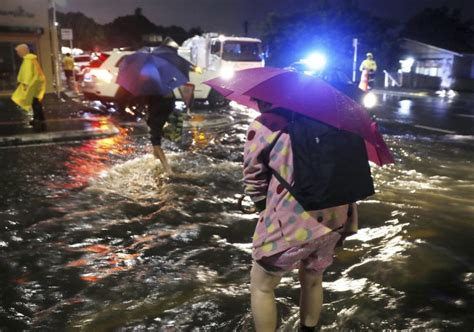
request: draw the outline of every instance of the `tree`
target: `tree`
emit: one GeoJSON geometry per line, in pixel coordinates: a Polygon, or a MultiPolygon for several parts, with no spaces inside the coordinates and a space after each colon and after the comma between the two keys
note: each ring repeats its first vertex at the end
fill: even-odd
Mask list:
{"type": "Polygon", "coordinates": [[[92,19],[79,12],[75,12],[65,13],[57,12],[57,20],[59,24],[59,28],[67,28],[73,30],[74,42],[74,46],[86,50],[91,50],[97,47],[102,47],[106,44],[105,35],[103,27],[92,19]]]}
{"type": "Polygon", "coordinates": [[[128,15],[119,17],[104,26],[108,43],[110,47],[130,47],[134,48],[142,46],[142,39],[144,35],[155,33],[159,35],[160,31],[158,27],[142,14],[141,8],[137,8],[132,15],[128,15]]]}
{"type": "Polygon", "coordinates": [[[136,8],[133,15],[128,15],[116,18],[113,22],[105,25],[107,41],[110,47],[127,47],[138,48],[142,46],[146,43],[143,39],[143,36],[153,34],[160,35],[164,38],[168,36],[174,39],[179,45],[186,39],[193,36],[197,32],[203,31],[199,27],[191,29],[189,32],[178,26],[173,26],[165,27],[157,25],[144,16],[141,8],[136,8]]]}
{"type": "Polygon", "coordinates": [[[203,31],[201,27],[192,27],[188,32],[188,36],[191,37],[192,37],[196,35],[202,35],[203,33],[203,31]]]}
{"type": "Polygon", "coordinates": [[[474,20],[469,20],[463,21],[460,10],[456,9],[451,10],[445,6],[438,8],[427,8],[410,18],[401,31],[400,36],[412,39],[454,51],[470,53],[474,53],[474,20]]]}
{"type": "Polygon", "coordinates": [[[322,51],[328,54],[332,65],[351,71],[353,54],[352,40],[357,37],[360,42],[359,54],[364,54],[369,51],[374,53],[382,69],[390,62],[391,45],[394,40],[393,22],[372,16],[358,7],[356,1],[342,2],[322,1],[317,3],[309,2],[304,6],[297,6],[305,9],[291,13],[277,14],[273,13],[268,16],[263,26],[263,39],[268,44],[270,52],[269,62],[274,65],[286,66],[316,50],[322,51]]]}
{"type": "Polygon", "coordinates": [[[81,13],[64,13],[58,12],[57,17],[60,28],[68,28],[73,29],[74,37],[74,45],[87,51],[93,50],[97,48],[103,49],[123,47],[138,48],[145,46],[149,46],[150,42],[143,39],[147,35],[160,35],[164,38],[168,36],[172,38],[180,45],[185,39],[202,34],[202,29],[199,27],[194,27],[187,31],[181,27],[177,26],[173,26],[165,27],[157,25],[144,16],[141,8],[136,8],[132,15],[120,16],[110,23],[103,25],[98,24],[92,19],[81,13]]]}

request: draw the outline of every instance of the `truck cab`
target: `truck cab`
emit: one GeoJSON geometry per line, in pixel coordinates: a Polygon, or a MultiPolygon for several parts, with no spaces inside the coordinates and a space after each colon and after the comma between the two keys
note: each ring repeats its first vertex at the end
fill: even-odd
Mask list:
{"type": "Polygon", "coordinates": [[[262,54],[261,40],[254,38],[231,36],[226,36],[210,33],[200,36],[196,36],[185,41],[178,51],[180,55],[202,69],[202,73],[190,72],[190,82],[195,85],[194,98],[200,100],[208,100],[211,106],[219,106],[226,102],[222,96],[202,82],[220,76],[226,79],[232,78],[235,72],[239,70],[264,66],[264,60],[262,54]]]}

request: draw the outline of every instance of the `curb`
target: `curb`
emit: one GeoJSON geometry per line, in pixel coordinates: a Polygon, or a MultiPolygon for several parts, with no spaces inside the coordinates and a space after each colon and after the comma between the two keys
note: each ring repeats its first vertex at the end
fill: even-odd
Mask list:
{"type": "Polygon", "coordinates": [[[25,145],[42,143],[63,142],[96,138],[101,138],[114,136],[120,133],[119,129],[113,125],[109,125],[110,128],[106,129],[90,129],[84,130],[62,131],[43,133],[37,133],[0,137],[0,147],[25,145]]]}
{"type": "Polygon", "coordinates": [[[376,89],[371,90],[376,94],[388,94],[398,96],[402,96],[421,97],[434,97],[434,96],[425,91],[416,92],[404,91],[388,90],[376,89]]]}
{"type": "Polygon", "coordinates": [[[232,124],[233,120],[226,116],[225,116],[213,119],[206,120],[208,119],[198,120],[185,120],[183,123],[183,129],[192,129],[194,128],[199,129],[210,128],[208,129],[216,128],[225,127],[231,124],[232,124]]]}

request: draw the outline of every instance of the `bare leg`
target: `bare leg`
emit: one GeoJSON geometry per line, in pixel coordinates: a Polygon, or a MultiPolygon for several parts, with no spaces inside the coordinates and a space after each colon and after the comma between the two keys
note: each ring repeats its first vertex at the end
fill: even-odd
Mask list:
{"type": "Polygon", "coordinates": [[[251,272],[251,305],[255,327],[257,332],[275,332],[277,323],[277,314],[274,290],[280,281],[281,277],[268,274],[264,269],[254,262],[251,272]]]}
{"type": "Polygon", "coordinates": [[[171,168],[163,151],[159,145],[153,145],[153,153],[155,157],[159,159],[166,173],[167,173],[170,175],[173,173],[171,168]]]}
{"type": "Polygon", "coordinates": [[[299,269],[299,277],[301,286],[300,297],[300,320],[301,324],[309,327],[316,326],[319,320],[322,307],[323,300],[322,279],[322,275],[315,275],[308,272],[301,268],[299,269]]]}

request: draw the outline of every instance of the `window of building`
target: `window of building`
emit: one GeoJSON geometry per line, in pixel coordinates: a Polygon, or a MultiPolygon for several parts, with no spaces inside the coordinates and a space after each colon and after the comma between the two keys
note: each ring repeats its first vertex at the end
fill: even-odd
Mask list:
{"type": "Polygon", "coordinates": [[[428,59],[424,60],[418,60],[417,62],[417,66],[415,70],[416,73],[418,74],[437,77],[441,77],[442,75],[443,60],[441,59],[428,59]]]}

